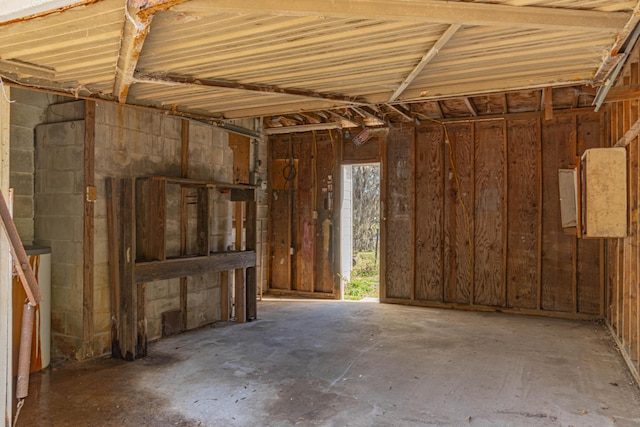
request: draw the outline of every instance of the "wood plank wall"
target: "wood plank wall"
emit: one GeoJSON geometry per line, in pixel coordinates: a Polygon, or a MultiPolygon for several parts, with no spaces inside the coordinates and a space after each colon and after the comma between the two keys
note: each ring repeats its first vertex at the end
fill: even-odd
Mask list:
{"type": "MultiPolygon", "coordinates": [[[[637,136],[626,147],[627,152],[628,204],[628,237],[620,239],[608,239],[606,246],[606,307],[607,321],[622,353],[636,380],[640,384],[640,320],[638,314],[640,310],[639,286],[640,276],[640,253],[638,249],[640,242],[640,236],[638,219],[639,185],[640,176],[638,170],[640,151],[637,136]]],[[[638,105],[638,98],[608,104],[606,111],[610,118],[609,126],[608,145],[615,145],[636,122],[640,117],[638,105]]],[[[639,48],[637,46],[615,85],[621,90],[625,86],[637,87],[640,80],[640,69],[638,55],[639,48]]]]}
{"type": "Polygon", "coordinates": [[[429,122],[416,128],[391,129],[383,155],[384,232],[386,236],[383,262],[383,281],[381,297],[384,302],[481,310],[497,310],[567,317],[603,317],[602,300],[604,285],[602,241],[578,239],[561,228],[558,182],[558,169],[572,167],[585,149],[604,145],[604,114],[585,111],[571,111],[547,120],[540,114],[514,115],[503,119],[442,124],[429,122]]]}
{"type": "Polygon", "coordinates": [[[337,245],[333,238],[338,214],[334,215],[337,205],[336,189],[339,178],[339,150],[342,139],[338,131],[318,131],[320,132],[269,137],[270,198],[269,203],[269,276],[267,292],[273,294],[296,294],[324,298],[340,298],[339,278],[336,273],[337,245]]]}

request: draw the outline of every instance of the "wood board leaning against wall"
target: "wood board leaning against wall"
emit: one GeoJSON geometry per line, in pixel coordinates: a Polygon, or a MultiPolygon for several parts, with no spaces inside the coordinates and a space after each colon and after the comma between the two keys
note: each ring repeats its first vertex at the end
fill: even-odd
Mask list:
{"type": "Polygon", "coordinates": [[[498,310],[569,317],[596,317],[604,315],[604,245],[602,240],[578,239],[561,228],[558,182],[558,169],[572,167],[585,149],[603,146],[605,125],[603,114],[571,112],[546,120],[540,115],[519,115],[493,120],[425,124],[416,128],[393,129],[388,137],[383,157],[383,233],[385,237],[381,299],[385,302],[482,310],[498,310]]]}

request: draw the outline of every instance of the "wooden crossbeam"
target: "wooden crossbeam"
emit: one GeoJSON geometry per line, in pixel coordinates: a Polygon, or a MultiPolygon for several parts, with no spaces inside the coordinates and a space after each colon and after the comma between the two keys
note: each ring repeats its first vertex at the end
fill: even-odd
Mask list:
{"type": "Polygon", "coordinates": [[[187,3],[178,7],[180,11],[216,13],[214,12],[255,13],[288,16],[316,16],[324,18],[374,19],[470,25],[550,29],[568,31],[572,30],[617,32],[627,24],[630,18],[628,13],[539,7],[534,7],[462,2],[447,2],[436,0],[422,0],[418,2],[409,2],[401,0],[357,0],[345,1],[323,0],[299,0],[287,3],[277,0],[210,0],[206,2],[187,3]]]}
{"type": "Polygon", "coordinates": [[[604,101],[605,103],[609,103],[627,101],[640,98],[640,85],[629,85],[623,86],[612,87],[609,91],[604,101]]]}
{"type": "Polygon", "coordinates": [[[640,119],[638,119],[629,129],[623,136],[623,137],[618,140],[614,146],[617,147],[625,147],[630,144],[632,140],[636,138],[640,133],[640,119]]]}
{"type": "Polygon", "coordinates": [[[222,80],[197,78],[185,76],[175,75],[140,74],[135,77],[135,81],[139,83],[159,84],[181,86],[194,86],[225,89],[230,89],[248,92],[258,92],[270,94],[279,94],[316,99],[332,102],[339,104],[364,105],[369,105],[366,101],[355,98],[337,94],[331,94],[299,89],[285,88],[272,85],[268,85],[244,83],[222,80]]]}
{"type": "Polygon", "coordinates": [[[472,116],[477,117],[478,115],[477,109],[470,98],[468,97],[464,97],[464,100],[465,104],[470,112],[472,116]]]}
{"type": "Polygon", "coordinates": [[[424,55],[419,62],[404,80],[388,100],[388,102],[392,102],[396,100],[416,78],[424,68],[439,52],[458,30],[462,26],[458,24],[454,24],[449,27],[436,42],[429,49],[424,55]]]}

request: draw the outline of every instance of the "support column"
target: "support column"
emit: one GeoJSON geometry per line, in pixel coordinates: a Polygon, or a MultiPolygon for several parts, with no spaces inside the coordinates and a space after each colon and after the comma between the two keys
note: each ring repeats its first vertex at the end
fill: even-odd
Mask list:
{"type": "MultiPolygon", "coordinates": [[[[0,354],[0,411],[3,417],[3,426],[10,426],[12,419],[13,391],[12,360],[12,320],[11,287],[12,272],[8,238],[4,232],[0,232],[0,285],[0,332],[0,354]]],[[[8,201],[9,199],[9,161],[10,139],[10,105],[4,96],[0,96],[0,190],[8,201]]],[[[10,89],[5,86],[6,95],[10,98],[10,89]]]]}

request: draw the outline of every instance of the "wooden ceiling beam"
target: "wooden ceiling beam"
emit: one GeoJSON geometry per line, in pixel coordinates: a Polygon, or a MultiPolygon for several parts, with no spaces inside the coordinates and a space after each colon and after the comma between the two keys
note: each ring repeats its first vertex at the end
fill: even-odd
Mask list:
{"type": "Polygon", "coordinates": [[[418,125],[420,124],[419,120],[411,115],[411,112],[402,106],[398,105],[388,104],[384,105],[398,114],[406,121],[410,122],[415,123],[418,125]]]}
{"type": "Polygon", "coordinates": [[[135,82],[140,83],[180,86],[196,86],[223,89],[229,89],[248,92],[259,92],[267,94],[273,94],[288,95],[332,102],[338,104],[345,104],[358,106],[369,105],[365,101],[342,95],[323,93],[308,90],[284,88],[272,85],[241,83],[231,81],[199,78],[175,75],[145,74],[139,74],[134,77],[135,82]]]}
{"type": "Polygon", "coordinates": [[[422,71],[425,67],[439,52],[458,30],[462,26],[458,24],[454,24],[449,27],[435,43],[429,49],[423,56],[419,62],[404,80],[388,100],[388,102],[392,102],[396,100],[415,79],[422,71]]]}
{"type": "Polygon", "coordinates": [[[117,62],[114,82],[113,93],[120,103],[126,103],[129,90],[133,81],[134,74],[143,45],[150,28],[153,17],[153,14],[149,15],[145,18],[138,17],[139,8],[133,6],[135,13],[130,13],[131,3],[129,0],[124,7],[126,17],[124,21],[123,33],[117,62]]]}
{"type": "Polygon", "coordinates": [[[120,103],[126,103],[129,90],[134,81],[134,75],[142,49],[150,28],[154,14],[160,11],[166,10],[187,0],[128,0],[125,4],[124,10],[125,16],[121,43],[116,68],[113,91],[113,95],[117,98],[120,103]]]}
{"type": "Polygon", "coordinates": [[[422,0],[418,2],[409,2],[401,0],[356,0],[346,1],[324,0],[301,0],[285,3],[279,0],[209,0],[195,4],[187,3],[179,8],[180,11],[213,13],[217,12],[254,13],[287,16],[315,16],[325,18],[337,18],[387,20],[455,24],[475,26],[493,26],[548,29],[567,31],[575,30],[584,31],[600,31],[616,33],[629,22],[630,14],[621,12],[612,12],[541,7],[517,6],[498,4],[459,2],[446,2],[438,0],[422,0]]]}
{"type": "Polygon", "coordinates": [[[339,129],[343,128],[340,122],[332,122],[330,123],[314,124],[280,127],[272,128],[268,128],[264,129],[264,133],[267,135],[285,134],[289,133],[306,132],[317,130],[339,129]]]}
{"type": "Polygon", "coordinates": [[[626,101],[640,98],[640,85],[630,85],[626,86],[620,86],[612,87],[609,91],[604,101],[605,103],[609,103],[626,101]]]}

